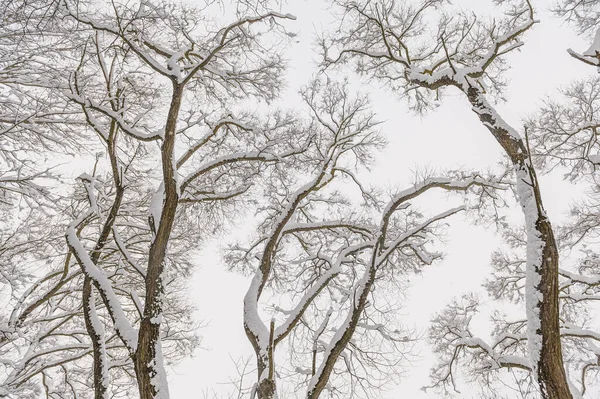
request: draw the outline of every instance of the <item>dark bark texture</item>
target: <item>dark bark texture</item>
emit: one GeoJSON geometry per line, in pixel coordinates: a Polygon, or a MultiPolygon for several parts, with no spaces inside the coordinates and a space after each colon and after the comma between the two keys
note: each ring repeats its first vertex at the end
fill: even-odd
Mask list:
{"type": "Polygon", "coordinates": [[[157,364],[157,347],[160,343],[160,323],[159,318],[162,311],[162,296],[164,292],[162,276],[168,243],[175,219],[179,197],[175,165],[173,161],[176,133],[176,126],[183,95],[183,87],[173,82],[173,93],[165,129],[165,135],[161,150],[164,188],[165,194],[160,221],[155,221],[158,225],[155,237],[150,247],[148,265],[145,282],[146,290],[144,313],[140,325],[138,340],[138,346],[135,356],[135,367],[138,384],[140,399],[154,399],[158,392],[152,381],[159,371],[161,366],[157,364]]]}
{"type": "Polygon", "coordinates": [[[539,184],[535,170],[529,160],[529,149],[524,141],[515,137],[496,119],[497,117],[485,100],[479,88],[471,86],[466,93],[469,100],[480,120],[492,134],[505,151],[516,168],[523,170],[530,176],[530,185],[537,207],[537,219],[535,223],[535,227],[543,243],[542,261],[537,272],[542,276],[538,288],[543,296],[539,309],[541,327],[541,331],[536,331],[542,338],[542,344],[540,356],[537,366],[537,378],[541,394],[544,399],[572,399],[564,368],[560,337],[558,286],[558,278],[559,260],[557,247],[552,227],[543,207],[539,184]]]}

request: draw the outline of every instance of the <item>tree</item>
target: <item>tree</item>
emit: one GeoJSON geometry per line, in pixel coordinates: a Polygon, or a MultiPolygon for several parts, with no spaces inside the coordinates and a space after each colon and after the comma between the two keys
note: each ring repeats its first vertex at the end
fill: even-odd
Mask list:
{"type": "Polygon", "coordinates": [[[595,34],[593,41],[588,49],[581,53],[579,53],[571,49],[566,50],[571,56],[587,64],[594,66],[600,66],[600,33],[598,26],[600,17],[599,12],[599,8],[600,4],[595,0],[584,0],[580,1],[570,0],[563,0],[558,2],[553,10],[556,16],[565,20],[570,23],[574,24],[579,34],[587,36],[595,34]]]}
{"type": "MultiPolygon", "coordinates": [[[[595,77],[576,81],[562,90],[559,99],[547,99],[538,114],[531,117],[526,124],[531,146],[532,156],[541,172],[564,171],[564,178],[572,182],[585,184],[588,191],[586,198],[571,209],[569,222],[557,230],[558,251],[563,255],[559,272],[560,332],[567,372],[571,380],[571,391],[576,397],[595,396],[597,388],[593,377],[597,375],[597,328],[590,315],[594,308],[597,281],[596,254],[589,245],[596,237],[597,215],[596,186],[597,145],[596,140],[598,83],[595,77]]],[[[475,313],[479,300],[469,296],[459,303],[451,304],[434,322],[431,335],[442,358],[435,371],[435,385],[454,384],[452,369],[464,360],[481,380],[498,379],[497,369],[502,366],[525,370],[516,380],[521,392],[533,395],[532,380],[528,377],[529,365],[525,357],[527,336],[525,332],[526,320],[507,317],[498,313],[494,315],[495,333],[492,343],[473,336],[469,329],[470,319],[475,313]],[[453,331],[450,333],[442,326],[452,320],[453,331]]],[[[525,296],[523,282],[526,278],[525,265],[525,245],[519,231],[507,231],[506,238],[512,250],[508,252],[498,251],[493,257],[494,275],[485,285],[491,297],[521,303],[525,296]]],[[[581,34],[594,33],[597,27],[597,1],[563,1],[553,11],[559,16],[575,24],[581,34]]],[[[572,56],[588,64],[597,66],[595,40],[589,50],[581,54],[568,50],[572,56]]]]}
{"type": "Polygon", "coordinates": [[[251,395],[260,398],[274,398],[277,394],[278,376],[286,366],[277,362],[276,349],[287,342],[293,366],[287,381],[295,381],[303,390],[295,389],[296,394],[318,399],[326,390],[333,397],[363,396],[375,397],[383,384],[399,372],[399,360],[412,340],[409,333],[394,327],[394,314],[389,307],[375,305],[381,302],[376,286],[383,290],[389,285],[405,286],[404,276],[434,262],[441,255],[428,248],[439,237],[436,223],[464,209],[460,207],[449,209],[436,215],[425,216],[410,205],[418,196],[434,188],[450,191],[465,191],[475,187],[483,197],[502,184],[479,176],[430,177],[416,183],[414,187],[399,192],[385,205],[360,182],[355,165],[368,165],[374,149],[382,144],[365,97],[350,98],[345,84],[316,82],[301,93],[311,112],[311,120],[301,129],[312,134],[311,146],[295,167],[278,168],[266,187],[270,205],[262,210],[267,216],[260,228],[261,236],[248,248],[234,247],[228,258],[231,266],[254,270],[252,282],[244,300],[244,328],[256,354],[258,380],[251,395]],[[261,318],[261,299],[267,289],[283,294],[292,292],[286,307],[275,305],[270,323],[261,318]],[[344,177],[357,187],[367,212],[362,215],[354,210],[356,204],[331,187],[344,177]],[[296,187],[282,191],[277,188],[290,186],[290,179],[296,187]]]}
{"type": "Polygon", "coordinates": [[[524,213],[527,237],[526,296],[527,322],[527,344],[532,371],[543,398],[570,398],[569,385],[565,374],[561,349],[558,296],[558,252],[553,228],[544,210],[535,168],[532,164],[529,147],[522,134],[505,122],[488,99],[489,93],[499,93],[502,89],[501,73],[506,67],[505,55],[523,46],[522,37],[536,24],[533,8],[529,1],[502,1],[506,6],[505,18],[482,22],[474,16],[463,14],[453,17],[442,14],[430,40],[424,20],[425,15],[441,8],[443,1],[429,0],[416,5],[399,5],[392,1],[376,1],[359,4],[353,1],[337,1],[344,13],[344,25],[328,40],[324,40],[325,67],[353,60],[356,71],[373,79],[387,82],[392,89],[411,98],[414,109],[422,111],[432,106],[432,92],[439,96],[444,89],[451,87],[463,93],[477,117],[498,142],[512,163],[516,176],[516,193],[524,213]]]}
{"type": "MultiPolygon", "coordinates": [[[[61,352],[69,354],[54,362],[36,362],[36,371],[13,370],[4,386],[17,388],[41,373],[48,396],[54,394],[45,379],[50,370],[63,369],[67,386],[71,381],[64,365],[85,356],[93,354],[95,398],[103,398],[120,393],[122,384],[111,384],[110,378],[135,376],[141,398],[168,398],[162,343],[174,343],[164,354],[176,360],[177,354],[187,354],[196,344],[189,314],[190,308],[181,303],[177,294],[190,272],[189,248],[207,235],[208,217],[218,225],[218,203],[230,200],[247,191],[261,164],[272,163],[303,149],[294,147],[296,140],[288,135],[290,122],[284,115],[272,115],[262,122],[240,113],[244,121],[233,117],[235,104],[247,96],[270,101],[278,92],[283,63],[277,51],[278,41],[267,44],[265,36],[280,26],[277,21],[293,17],[273,12],[258,14],[243,6],[237,11],[250,13],[221,28],[211,28],[206,23],[202,8],[149,3],[128,4],[58,1],[47,16],[35,1],[14,9],[24,33],[6,36],[24,57],[10,68],[11,85],[53,93],[86,130],[84,149],[90,152],[101,151],[93,162],[93,171],[80,176],[79,196],[73,199],[65,236],[70,250],[59,249],[65,260],[63,272],[53,271],[33,286],[17,304],[15,311],[30,315],[20,307],[32,294],[37,295],[42,283],[50,286],[43,302],[70,303],[69,308],[53,307],[45,309],[51,316],[71,321],[83,319],[91,347],[80,331],[64,335],[56,329],[74,330],[73,325],[66,322],[39,333],[30,350],[36,360],[46,355],[41,346],[61,342],[63,335],[81,343],[61,352]],[[44,53],[24,24],[34,13],[42,13],[50,36],[71,44],[44,53]],[[81,302],[74,299],[72,291],[61,291],[82,281],[81,302]],[[10,378],[15,373],[27,374],[18,381],[10,378]],[[76,260],[79,271],[70,269],[76,260]],[[58,66],[53,59],[63,60],[58,66]]],[[[39,124],[68,126],[69,119],[54,112],[54,120],[38,120],[39,124]]],[[[20,364],[31,367],[31,358],[25,355],[20,364]]]]}

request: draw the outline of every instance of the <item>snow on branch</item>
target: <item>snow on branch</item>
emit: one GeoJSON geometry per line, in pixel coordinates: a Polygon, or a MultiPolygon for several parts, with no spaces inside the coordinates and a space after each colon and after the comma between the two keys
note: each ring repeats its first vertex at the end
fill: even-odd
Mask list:
{"type": "Polygon", "coordinates": [[[137,333],[130,323],[122,308],[120,301],[114,291],[111,282],[106,276],[92,261],[87,250],[84,247],[77,235],[76,228],[76,224],[71,223],[68,228],[66,234],[66,238],[70,248],[84,272],[94,283],[98,289],[109,310],[112,319],[113,319],[116,330],[126,346],[131,353],[136,353],[138,336],[137,333]]]}

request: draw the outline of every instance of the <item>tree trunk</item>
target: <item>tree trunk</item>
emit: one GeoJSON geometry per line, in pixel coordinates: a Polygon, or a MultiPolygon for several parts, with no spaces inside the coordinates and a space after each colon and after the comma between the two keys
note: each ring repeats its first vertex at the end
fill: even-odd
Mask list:
{"type": "Polygon", "coordinates": [[[258,399],[271,399],[275,398],[276,386],[275,382],[271,379],[267,378],[259,382],[256,393],[258,399]]]}
{"type": "Polygon", "coordinates": [[[517,190],[520,202],[524,212],[528,231],[527,250],[527,278],[530,289],[526,296],[526,301],[528,324],[528,341],[534,375],[538,382],[541,394],[544,399],[572,399],[563,364],[560,335],[558,289],[558,252],[551,224],[544,210],[538,181],[535,170],[530,161],[528,147],[518,133],[502,120],[477,87],[471,85],[466,93],[475,113],[504,149],[517,171],[517,190]],[[541,336],[541,347],[537,347],[531,338],[541,336]],[[540,279],[532,283],[531,279],[540,279]]]}
{"type": "Polygon", "coordinates": [[[174,223],[179,197],[174,159],[174,151],[177,120],[181,104],[183,92],[183,87],[173,82],[173,95],[165,127],[165,135],[161,150],[164,191],[164,199],[160,221],[155,221],[158,225],[155,237],[150,247],[148,265],[145,282],[146,290],[144,313],[140,323],[138,346],[135,358],[135,370],[141,399],[165,399],[169,398],[166,376],[162,358],[160,334],[164,289],[163,275],[166,252],[171,231],[174,223]]]}
{"type": "Polygon", "coordinates": [[[257,388],[257,395],[259,399],[272,399],[276,397],[276,386],[274,374],[274,333],[275,329],[274,324],[274,320],[271,320],[270,327],[269,342],[267,350],[267,356],[265,359],[258,356],[257,361],[259,374],[259,382],[257,388]],[[267,374],[265,379],[260,378],[266,370],[267,374]]]}
{"type": "MultiPolygon", "coordinates": [[[[92,318],[97,316],[92,316],[92,306],[95,307],[92,283],[91,279],[86,274],[84,281],[82,296],[84,318],[87,332],[92,341],[93,353],[93,371],[95,399],[108,399],[108,360],[106,356],[106,348],[105,337],[98,332],[92,318]]],[[[91,255],[91,260],[96,265],[105,246],[118,214],[124,194],[124,190],[118,170],[118,161],[116,153],[116,137],[117,127],[114,121],[111,125],[108,141],[108,148],[116,191],[114,200],[94,249],[91,255]]]]}
{"type": "Polygon", "coordinates": [[[95,306],[90,277],[85,276],[82,294],[82,300],[84,312],[84,318],[87,332],[92,342],[93,354],[93,367],[94,399],[107,399],[108,395],[107,382],[105,372],[108,371],[108,365],[104,363],[107,361],[105,354],[104,338],[97,332],[91,316],[91,306],[95,306]]]}

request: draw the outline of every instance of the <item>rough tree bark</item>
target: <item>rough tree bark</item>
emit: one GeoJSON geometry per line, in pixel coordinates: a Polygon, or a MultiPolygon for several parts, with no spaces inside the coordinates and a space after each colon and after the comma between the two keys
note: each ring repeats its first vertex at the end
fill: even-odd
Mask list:
{"type": "MultiPolygon", "coordinates": [[[[528,257],[538,257],[530,261],[539,261],[534,267],[534,272],[541,277],[536,289],[542,294],[542,298],[528,298],[527,301],[536,301],[527,305],[528,311],[539,309],[539,324],[534,332],[542,337],[537,365],[532,365],[543,398],[556,399],[567,399],[572,398],[564,368],[560,338],[558,287],[559,257],[553,229],[544,209],[539,184],[535,170],[530,161],[530,153],[527,143],[501,119],[483,96],[480,88],[470,85],[466,92],[468,99],[483,125],[490,131],[509,157],[516,170],[518,196],[525,215],[528,232],[528,257]],[[530,253],[540,240],[542,250],[538,253],[530,253]],[[532,204],[535,208],[535,215],[532,215],[532,204]]],[[[528,314],[528,324],[538,320],[531,320],[533,315],[528,314]]]]}
{"type": "Polygon", "coordinates": [[[182,100],[184,86],[173,80],[173,93],[165,127],[165,135],[161,150],[164,191],[164,200],[160,219],[156,233],[155,237],[150,247],[148,265],[145,283],[146,291],[144,313],[140,323],[138,343],[138,348],[134,358],[140,399],[168,398],[168,392],[160,391],[168,389],[166,384],[160,384],[154,379],[166,379],[165,371],[162,362],[160,335],[160,326],[164,288],[163,276],[165,255],[179,200],[179,190],[177,180],[174,153],[177,120],[182,100]]]}

